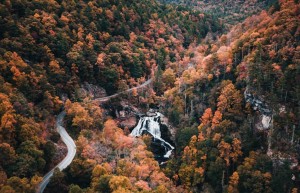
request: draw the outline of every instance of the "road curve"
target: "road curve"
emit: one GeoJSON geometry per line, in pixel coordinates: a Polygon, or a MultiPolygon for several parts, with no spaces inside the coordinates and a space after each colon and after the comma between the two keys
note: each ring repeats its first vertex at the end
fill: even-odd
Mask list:
{"type": "Polygon", "coordinates": [[[56,124],[57,130],[61,137],[62,141],[66,144],[68,152],[65,158],[54,168],[44,176],[43,180],[39,186],[37,193],[42,193],[46,187],[50,180],[50,179],[52,176],[55,168],[59,168],[61,170],[65,169],[72,161],[75,156],[76,152],[76,147],[75,143],[71,137],[68,134],[62,124],[63,119],[66,114],[65,111],[62,111],[57,117],[56,124]]]}
{"type": "MultiPolygon", "coordinates": [[[[43,177],[43,180],[40,184],[38,188],[37,193],[43,193],[44,190],[50,181],[50,179],[52,176],[55,168],[59,168],[61,171],[70,165],[76,154],[76,147],[75,143],[71,137],[68,134],[65,129],[62,125],[63,119],[66,115],[65,111],[63,111],[57,116],[56,123],[57,130],[63,142],[66,144],[68,152],[65,158],[56,166],[43,177]]],[[[103,102],[115,97],[121,94],[129,92],[135,89],[143,88],[144,87],[148,85],[152,82],[152,79],[148,79],[147,81],[140,85],[112,95],[100,98],[94,99],[94,101],[101,102],[103,102]]]]}
{"type": "Polygon", "coordinates": [[[145,87],[151,83],[152,81],[151,77],[150,79],[147,80],[147,81],[140,85],[126,90],[121,92],[119,92],[115,94],[108,96],[100,98],[93,99],[95,100],[93,101],[100,102],[104,102],[110,99],[118,96],[118,95],[126,93],[131,91],[135,89],[139,89],[145,87]]]}

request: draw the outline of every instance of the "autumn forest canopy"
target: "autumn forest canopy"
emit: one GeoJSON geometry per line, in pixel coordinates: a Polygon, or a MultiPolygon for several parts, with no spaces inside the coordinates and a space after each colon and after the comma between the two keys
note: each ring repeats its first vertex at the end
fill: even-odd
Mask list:
{"type": "Polygon", "coordinates": [[[53,175],[43,192],[74,193],[128,193],[132,192],[153,193],[181,192],[240,193],[264,192],[269,193],[295,193],[300,191],[300,24],[300,4],[298,0],[248,0],[242,1],[198,0],[91,0],[0,0],[0,193],[30,193],[39,192],[44,176],[53,169],[53,175]],[[56,167],[66,156],[70,156],[61,132],[57,127],[62,127],[74,142],[76,153],[63,171],[56,167]],[[161,135],[159,139],[150,132],[144,131],[141,136],[134,137],[130,134],[146,116],[158,115],[154,112],[164,115],[146,122],[140,127],[159,127],[161,135]],[[169,156],[159,157],[166,147],[161,145],[162,140],[172,148],[169,156]]]}

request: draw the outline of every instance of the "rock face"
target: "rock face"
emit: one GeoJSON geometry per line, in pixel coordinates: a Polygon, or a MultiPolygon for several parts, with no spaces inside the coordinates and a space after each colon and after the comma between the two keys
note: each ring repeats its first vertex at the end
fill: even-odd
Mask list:
{"type": "Polygon", "coordinates": [[[105,89],[104,89],[101,87],[100,87],[86,82],[82,84],[80,89],[77,90],[78,95],[80,98],[84,98],[88,96],[92,98],[101,98],[107,96],[105,89]]]}
{"type": "Polygon", "coordinates": [[[134,126],[135,127],[138,121],[138,116],[137,118],[138,110],[138,109],[125,100],[124,101],[120,101],[103,103],[101,105],[104,111],[103,115],[105,116],[109,116],[113,118],[117,121],[119,127],[123,129],[127,128],[131,130],[134,126]]]}
{"type": "Polygon", "coordinates": [[[175,137],[177,128],[173,127],[169,122],[169,119],[165,116],[161,116],[160,121],[162,133],[165,133],[163,134],[162,135],[168,138],[166,139],[170,141],[175,141],[175,137]],[[166,127],[166,132],[165,130],[166,127]]]}
{"type": "Polygon", "coordinates": [[[116,113],[115,114],[117,118],[119,121],[119,126],[124,129],[125,128],[131,129],[132,128],[136,126],[138,122],[137,116],[136,115],[138,111],[136,108],[124,102],[120,102],[120,104],[119,109],[116,109],[116,113]]]}
{"type": "Polygon", "coordinates": [[[137,125],[137,120],[136,116],[131,116],[129,117],[124,120],[120,120],[119,124],[121,128],[127,128],[129,129],[135,127],[136,123],[137,125]]]}
{"type": "Polygon", "coordinates": [[[245,100],[251,104],[252,108],[260,113],[260,117],[259,115],[257,122],[256,120],[255,128],[259,130],[265,130],[269,129],[272,119],[272,111],[264,101],[260,98],[255,96],[248,91],[248,89],[246,89],[244,93],[244,96],[245,100]]]}

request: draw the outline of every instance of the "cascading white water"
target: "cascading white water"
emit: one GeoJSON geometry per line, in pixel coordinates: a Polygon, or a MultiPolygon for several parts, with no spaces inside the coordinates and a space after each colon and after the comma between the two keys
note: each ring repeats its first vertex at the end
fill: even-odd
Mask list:
{"type": "Polygon", "coordinates": [[[130,135],[136,137],[141,136],[144,130],[150,133],[154,138],[156,141],[156,139],[161,141],[162,145],[165,149],[166,154],[165,152],[164,158],[169,158],[174,148],[171,144],[165,141],[165,140],[161,138],[161,134],[159,120],[162,115],[162,114],[158,112],[154,115],[156,116],[149,116],[141,117],[137,125],[132,131],[130,135]]]}

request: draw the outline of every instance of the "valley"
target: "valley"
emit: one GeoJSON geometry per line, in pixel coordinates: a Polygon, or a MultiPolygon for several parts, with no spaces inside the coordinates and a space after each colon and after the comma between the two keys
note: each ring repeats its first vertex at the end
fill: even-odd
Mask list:
{"type": "Polygon", "coordinates": [[[299,192],[300,182],[300,84],[300,19],[300,3],[296,0],[197,1],[189,0],[106,0],[100,1],[32,0],[5,0],[0,3],[0,193],[50,193],[54,192],[61,193],[170,193],[185,192],[216,193],[220,192],[233,193],[268,193],[299,192]]]}

